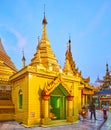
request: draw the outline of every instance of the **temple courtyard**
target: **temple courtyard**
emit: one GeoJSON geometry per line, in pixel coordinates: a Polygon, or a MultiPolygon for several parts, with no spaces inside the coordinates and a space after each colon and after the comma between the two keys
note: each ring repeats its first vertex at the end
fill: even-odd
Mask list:
{"type": "Polygon", "coordinates": [[[107,113],[108,117],[109,118],[105,121],[104,122],[103,116],[103,112],[99,110],[97,110],[96,113],[97,120],[95,121],[96,120],[91,120],[89,119],[90,115],[90,112],[88,115],[87,119],[81,120],[78,121],[72,124],[65,124],[65,122],[63,126],[63,123],[61,126],[61,124],[58,126],[55,125],[57,124],[53,124],[49,126],[41,126],[43,127],[38,126],[30,128],[26,128],[20,124],[14,121],[2,122],[0,122],[0,130],[53,130],[51,129],[56,130],[111,130],[111,124],[110,126],[111,116],[111,112],[109,112],[107,113]]]}

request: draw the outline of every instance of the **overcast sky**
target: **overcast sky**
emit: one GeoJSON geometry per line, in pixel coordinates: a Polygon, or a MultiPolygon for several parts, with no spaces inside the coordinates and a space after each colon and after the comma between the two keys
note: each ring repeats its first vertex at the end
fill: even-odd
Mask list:
{"type": "Polygon", "coordinates": [[[35,52],[38,41],[38,36],[41,37],[42,31],[42,23],[44,8],[45,3],[45,10],[46,16],[48,23],[47,28],[47,32],[49,40],[50,40],[51,46],[55,54],[58,59],[59,64],[63,67],[65,60],[65,54],[69,37],[70,35],[71,39],[72,55],[77,67],[81,70],[84,78],[90,77],[92,84],[96,79],[98,75],[102,79],[105,74],[106,64],[107,63],[109,64],[109,68],[111,71],[111,0],[0,0],[0,38],[2,39],[5,50],[17,68],[17,69],[21,69],[22,65],[22,52],[23,48],[26,60],[26,64],[28,65],[33,57],[35,52]]]}

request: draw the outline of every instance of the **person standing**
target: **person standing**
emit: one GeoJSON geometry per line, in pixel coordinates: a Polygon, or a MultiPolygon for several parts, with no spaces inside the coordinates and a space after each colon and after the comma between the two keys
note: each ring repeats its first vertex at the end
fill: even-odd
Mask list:
{"type": "Polygon", "coordinates": [[[107,117],[107,109],[106,104],[105,102],[102,108],[103,112],[103,117],[106,121],[107,117]]]}
{"type": "Polygon", "coordinates": [[[96,108],[94,103],[93,101],[89,107],[90,113],[91,113],[90,116],[91,121],[92,120],[92,116],[94,116],[94,119],[97,120],[96,117],[96,108]]]}

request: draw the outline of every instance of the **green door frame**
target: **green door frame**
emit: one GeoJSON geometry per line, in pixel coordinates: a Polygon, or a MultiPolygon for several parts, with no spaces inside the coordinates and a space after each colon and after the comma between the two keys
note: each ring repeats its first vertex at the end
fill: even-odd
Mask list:
{"type": "Polygon", "coordinates": [[[57,87],[52,93],[50,97],[50,106],[51,108],[50,113],[52,113],[55,118],[53,119],[59,119],[57,120],[62,119],[66,119],[66,99],[68,95],[69,97],[69,95],[65,88],[60,84],[60,85],[57,86],[57,87]]]}

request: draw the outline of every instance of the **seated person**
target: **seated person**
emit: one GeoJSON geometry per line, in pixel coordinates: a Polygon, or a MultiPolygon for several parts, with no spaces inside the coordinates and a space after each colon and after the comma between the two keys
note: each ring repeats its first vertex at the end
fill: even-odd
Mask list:
{"type": "Polygon", "coordinates": [[[51,111],[53,108],[54,107],[50,106],[50,115],[49,115],[52,120],[56,119],[56,117],[52,111],[51,111]]]}

